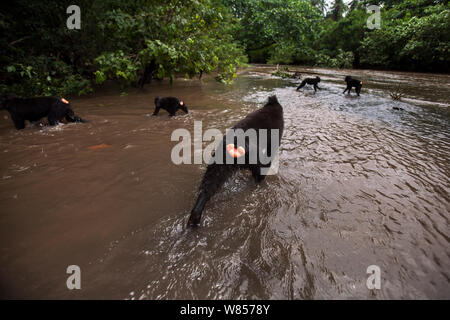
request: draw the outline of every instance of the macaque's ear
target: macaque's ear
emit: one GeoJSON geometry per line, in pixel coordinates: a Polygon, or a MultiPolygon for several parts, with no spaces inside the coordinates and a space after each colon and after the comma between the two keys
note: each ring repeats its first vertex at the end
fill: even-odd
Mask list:
{"type": "Polygon", "coordinates": [[[240,146],[237,148],[235,148],[234,144],[228,144],[226,147],[227,152],[231,157],[238,158],[243,157],[241,156],[245,155],[245,150],[244,148],[240,146]]]}
{"type": "Polygon", "coordinates": [[[182,102],[181,100],[179,103],[180,106],[183,106],[184,104],[183,100],[182,102]]]}

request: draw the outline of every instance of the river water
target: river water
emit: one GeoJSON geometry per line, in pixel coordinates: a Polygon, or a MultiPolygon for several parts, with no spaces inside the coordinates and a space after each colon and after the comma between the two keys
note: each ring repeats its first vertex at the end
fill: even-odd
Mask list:
{"type": "Polygon", "coordinates": [[[177,79],[172,86],[166,82],[154,83],[143,90],[130,90],[122,97],[119,90],[105,90],[88,97],[70,99],[76,114],[88,120],[87,124],[63,124],[53,127],[34,124],[20,131],[15,130],[7,112],[0,111],[0,298],[113,299],[333,299],[450,298],[449,164],[450,144],[450,75],[393,72],[292,68],[308,75],[322,77],[321,90],[316,93],[308,86],[296,93],[295,88],[299,81],[270,77],[273,67],[256,65],[242,71],[233,85],[225,86],[207,77],[201,81],[177,79]],[[223,131],[263,103],[274,93],[284,108],[285,130],[280,149],[279,172],[257,186],[248,172],[237,173],[206,206],[201,227],[191,230],[185,226],[206,166],[198,164],[174,165],[171,160],[171,149],[179,142],[169,139],[176,128],[184,128],[193,133],[194,121],[202,121],[203,129],[217,128],[223,131]],[[171,118],[163,111],[156,117],[152,117],[155,95],[173,95],[182,98],[191,112],[171,118]],[[343,95],[344,78],[348,73],[364,81],[361,97],[343,95]],[[78,265],[81,270],[81,290],[67,290],[68,265],[78,265]],[[369,290],[367,267],[377,265],[381,272],[380,290],[369,290]],[[388,89],[399,84],[406,94],[402,102],[389,98],[388,89]]]}

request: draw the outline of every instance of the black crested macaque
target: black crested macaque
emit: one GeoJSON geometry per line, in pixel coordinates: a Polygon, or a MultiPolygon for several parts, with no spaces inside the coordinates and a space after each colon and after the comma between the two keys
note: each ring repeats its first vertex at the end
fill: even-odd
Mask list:
{"type": "Polygon", "coordinates": [[[188,226],[198,226],[200,222],[205,205],[210,199],[235,172],[241,169],[246,169],[250,170],[256,182],[259,183],[264,180],[266,174],[272,163],[281,140],[284,128],[283,109],[275,96],[271,96],[263,107],[254,111],[238,122],[223,138],[216,150],[213,156],[220,155],[211,160],[204,175],[200,186],[197,200],[195,205],[191,212],[188,222],[188,226]],[[238,131],[245,136],[251,131],[255,132],[256,141],[251,139],[240,139],[235,137],[239,136],[238,131]],[[262,162],[261,153],[267,158],[262,162]],[[279,141],[271,141],[273,137],[277,137],[279,141]],[[266,131],[259,129],[266,129],[266,131]]]}
{"type": "Polygon", "coordinates": [[[164,109],[164,110],[168,111],[171,117],[174,116],[179,109],[183,111],[187,114],[189,113],[189,112],[184,102],[175,97],[164,97],[162,98],[158,96],[155,99],[155,109],[153,115],[154,117],[158,114],[160,109],[164,109]]]}
{"type": "Polygon", "coordinates": [[[70,107],[69,102],[63,98],[49,97],[19,98],[13,95],[5,95],[0,98],[0,110],[4,109],[9,112],[16,128],[19,130],[25,128],[25,120],[32,122],[38,121],[47,116],[50,125],[57,125],[63,117],[69,122],[86,122],[79,117],[75,116],[73,111],[70,107]]]}
{"type": "Polygon", "coordinates": [[[355,90],[358,96],[360,95],[361,88],[363,84],[363,82],[359,80],[355,79],[350,76],[346,76],[345,79],[346,84],[347,82],[347,86],[343,93],[344,95],[347,90],[349,95],[352,88],[353,87],[355,87],[355,90]]]}
{"type": "Polygon", "coordinates": [[[302,76],[301,72],[296,71],[292,76],[291,78],[294,79],[300,80],[302,76]]]}
{"type": "Polygon", "coordinates": [[[321,81],[320,77],[316,76],[315,78],[307,78],[302,81],[300,85],[296,88],[297,91],[303,87],[307,84],[312,85],[314,86],[314,90],[316,93],[317,89],[321,90],[322,89],[318,87],[318,83],[321,81]]]}

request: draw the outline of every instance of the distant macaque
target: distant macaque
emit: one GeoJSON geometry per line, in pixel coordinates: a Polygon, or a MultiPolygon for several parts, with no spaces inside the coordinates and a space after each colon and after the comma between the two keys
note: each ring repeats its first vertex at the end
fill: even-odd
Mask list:
{"type": "Polygon", "coordinates": [[[252,112],[233,126],[232,130],[240,130],[247,131],[264,129],[266,133],[259,133],[257,137],[256,146],[256,152],[260,155],[265,152],[269,159],[269,163],[262,163],[259,155],[253,164],[250,160],[250,155],[252,147],[249,141],[239,145],[238,141],[228,144],[225,136],[215,151],[219,154],[222,154],[220,161],[213,162],[208,165],[200,186],[197,200],[188,220],[188,226],[194,227],[199,225],[206,204],[213,195],[217,193],[225,182],[238,170],[250,170],[257,184],[263,181],[265,177],[264,168],[270,168],[273,159],[276,155],[270,152],[270,157],[267,150],[272,150],[272,144],[279,145],[283,133],[284,127],[283,108],[279,103],[276,96],[271,96],[263,107],[252,112]],[[278,141],[272,141],[272,130],[278,131],[278,141]],[[242,157],[245,161],[241,164],[234,161],[242,157]],[[264,135],[266,143],[262,142],[264,135]],[[232,159],[233,161],[228,161],[225,159],[232,159]]]}
{"type": "Polygon", "coordinates": [[[314,89],[315,93],[316,92],[318,88],[320,90],[322,89],[318,87],[318,83],[321,81],[320,77],[316,76],[315,78],[307,78],[302,81],[301,84],[297,87],[297,91],[306,85],[306,84],[313,85],[314,89]]]}
{"type": "Polygon", "coordinates": [[[348,89],[348,93],[349,95],[352,88],[353,87],[355,87],[355,90],[358,96],[360,95],[361,88],[363,84],[363,82],[359,80],[355,79],[354,79],[350,76],[346,76],[345,79],[346,84],[347,82],[347,86],[343,93],[345,94],[345,93],[348,89]]]}

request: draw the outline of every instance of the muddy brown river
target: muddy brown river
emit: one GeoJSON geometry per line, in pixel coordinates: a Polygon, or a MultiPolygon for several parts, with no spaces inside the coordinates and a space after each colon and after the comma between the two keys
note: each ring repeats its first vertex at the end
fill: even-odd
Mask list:
{"type": "Polygon", "coordinates": [[[233,85],[225,86],[208,77],[201,81],[177,79],[172,86],[167,82],[154,83],[143,90],[130,90],[122,97],[119,90],[102,90],[91,96],[70,99],[76,114],[90,121],[85,124],[62,124],[55,127],[33,124],[20,131],[15,130],[7,111],[0,111],[0,298],[77,299],[407,299],[450,299],[450,179],[450,75],[393,72],[292,68],[308,75],[322,77],[321,90],[316,93],[308,86],[296,93],[297,81],[270,77],[273,67],[256,65],[242,71],[233,85]],[[169,139],[174,129],[183,128],[193,132],[194,120],[202,121],[203,129],[217,128],[223,131],[263,103],[274,93],[284,108],[285,130],[280,149],[279,172],[256,186],[249,172],[237,173],[206,206],[201,227],[192,230],[185,227],[206,164],[172,164],[170,151],[179,142],[169,139]],[[163,111],[156,117],[152,117],[155,95],[173,95],[183,99],[191,112],[171,118],[163,111]],[[364,81],[361,97],[343,95],[344,78],[348,73],[364,81]],[[70,264],[81,268],[81,290],[69,290],[66,285],[70,264]],[[380,289],[369,289],[367,268],[374,265],[381,269],[380,289]],[[393,101],[388,94],[389,86],[398,85],[407,93],[403,101],[393,101]]]}

